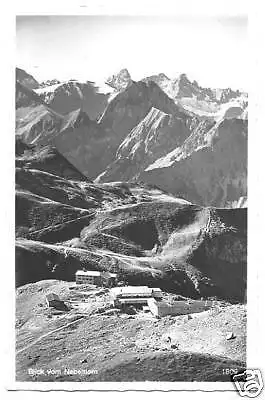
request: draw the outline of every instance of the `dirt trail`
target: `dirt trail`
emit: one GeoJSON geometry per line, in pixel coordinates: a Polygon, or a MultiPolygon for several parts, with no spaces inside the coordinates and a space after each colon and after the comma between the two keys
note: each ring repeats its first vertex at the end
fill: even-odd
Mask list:
{"type": "Polygon", "coordinates": [[[53,334],[54,333],[64,329],[80,321],[86,317],[84,316],[83,316],[69,323],[68,323],[61,327],[55,329],[49,332],[42,335],[38,338],[33,341],[28,345],[21,349],[16,352],[16,356],[17,355],[30,348],[34,345],[41,341],[44,338],[53,334]]]}
{"type": "MultiPolygon", "coordinates": [[[[121,209],[131,208],[142,204],[147,204],[144,202],[140,202],[136,204],[125,204],[125,205],[113,208],[110,207],[108,210],[108,208],[101,210],[99,210],[89,213],[90,209],[86,209],[82,208],[79,210],[83,210],[87,211],[87,214],[83,216],[75,218],[53,226],[53,230],[55,230],[61,227],[64,227],[81,220],[86,219],[91,217],[91,218],[101,213],[104,213],[110,211],[115,211],[121,209]]],[[[48,227],[30,232],[29,235],[30,239],[34,239],[34,235],[37,234],[52,230],[51,229],[51,227],[48,227]]],[[[53,202],[60,204],[64,205],[63,203],[57,202],[53,202]]],[[[75,207],[73,207],[78,209],[79,209],[79,208],[75,207]]]]}
{"type": "MultiPolygon", "coordinates": [[[[72,223],[79,221],[83,219],[86,219],[95,215],[95,213],[89,214],[89,213],[85,215],[68,221],[55,225],[52,227],[53,231],[63,226],[64,227],[72,223]]],[[[30,232],[29,234],[30,238],[33,238],[31,237],[35,235],[34,234],[42,233],[46,231],[50,231],[51,229],[50,225],[49,227],[44,228],[30,232]]]]}

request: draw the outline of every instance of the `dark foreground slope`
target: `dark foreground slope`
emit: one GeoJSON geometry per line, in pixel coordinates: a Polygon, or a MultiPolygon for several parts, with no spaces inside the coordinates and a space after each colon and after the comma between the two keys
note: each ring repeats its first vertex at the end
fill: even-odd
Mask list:
{"type": "Polygon", "coordinates": [[[214,296],[236,300],[243,300],[245,292],[246,262],[246,209],[214,209],[194,205],[153,188],[136,185],[129,186],[123,183],[93,184],[85,181],[69,180],[47,172],[29,168],[17,168],[17,188],[17,248],[16,271],[17,285],[52,278],[67,280],[73,280],[76,270],[82,267],[97,270],[109,270],[118,273],[119,279],[134,284],[147,284],[155,286],[191,297],[214,296]]]}

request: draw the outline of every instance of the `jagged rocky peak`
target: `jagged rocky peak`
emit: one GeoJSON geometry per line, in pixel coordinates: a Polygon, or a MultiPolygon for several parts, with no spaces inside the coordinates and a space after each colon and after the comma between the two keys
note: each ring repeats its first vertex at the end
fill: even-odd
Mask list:
{"type": "Polygon", "coordinates": [[[215,89],[200,86],[196,80],[190,80],[186,73],[181,73],[177,78],[173,79],[168,78],[163,72],[159,74],[150,76],[141,80],[144,82],[155,82],[168,96],[176,101],[180,104],[187,110],[191,110],[195,112],[199,111],[199,114],[214,112],[218,111],[217,107],[232,100],[238,99],[242,97],[247,101],[247,95],[237,90],[233,90],[230,88],[223,89],[213,88],[215,89]]]}
{"type": "Polygon", "coordinates": [[[156,76],[160,79],[169,80],[169,79],[164,73],[160,73],[156,76]]]}
{"type": "Polygon", "coordinates": [[[179,79],[177,80],[183,84],[191,84],[191,81],[190,81],[185,73],[181,73],[177,79],[179,79]]]}
{"type": "Polygon", "coordinates": [[[40,83],[39,88],[43,88],[49,86],[57,85],[61,83],[60,81],[56,79],[51,79],[53,80],[47,80],[40,83]]]}
{"type": "Polygon", "coordinates": [[[130,74],[126,68],[123,68],[125,69],[121,69],[117,74],[114,74],[107,79],[106,82],[107,84],[117,90],[123,90],[127,88],[127,87],[131,85],[132,81],[130,74]]]}
{"type": "Polygon", "coordinates": [[[169,81],[171,80],[163,73],[158,73],[160,74],[155,74],[150,76],[143,79],[142,80],[142,81],[147,82],[152,81],[158,84],[159,85],[169,81]]]}
{"type": "Polygon", "coordinates": [[[172,86],[175,90],[175,96],[180,99],[184,97],[197,98],[197,100],[216,101],[215,91],[209,88],[205,88],[200,86],[196,80],[191,81],[185,73],[181,73],[177,78],[172,81],[172,86]]]}
{"type": "Polygon", "coordinates": [[[227,102],[232,99],[238,97],[242,95],[242,93],[238,90],[235,91],[230,88],[225,88],[227,89],[218,89],[214,92],[216,92],[216,98],[220,103],[224,103],[227,102]]]}
{"type": "Polygon", "coordinates": [[[35,89],[39,87],[39,83],[38,82],[32,75],[28,74],[25,70],[18,68],[16,68],[16,81],[23,85],[24,86],[29,89],[35,89]]]}
{"type": "Polygon", "coordinates": [[[156,108],[168,114],[180,115],[182,111],[175,103],[155,82],[151,81],[146,82],[141,81],[137,82],[132,82],[132,84],[124,90],[118,92],[118,94],[110,101],[103,114],[100,120],[101,126],[109,131],[115,132],[115,137],[123,140],[128,133],[145,117],[152,107],[156,108]]]}

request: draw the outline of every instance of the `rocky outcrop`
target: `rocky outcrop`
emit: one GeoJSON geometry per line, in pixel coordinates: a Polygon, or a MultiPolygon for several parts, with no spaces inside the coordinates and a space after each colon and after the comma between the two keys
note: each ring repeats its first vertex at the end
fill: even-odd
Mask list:
{"type": "Polygon", "coordinates": [[[130,75],[127,69],[122,69],[120,72],[109,77],[106,81],[107,84],[118,91],[124,90],[132,84],[132,80],[130,75]]]}

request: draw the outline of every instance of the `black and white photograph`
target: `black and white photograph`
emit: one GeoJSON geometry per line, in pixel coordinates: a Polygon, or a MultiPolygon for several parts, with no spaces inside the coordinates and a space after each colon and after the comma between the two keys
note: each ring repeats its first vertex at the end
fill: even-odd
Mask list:
{"type": "Polygon", "coordinates": [[[15,349],[15,382],[20,383],[121,383],[166,383],[166,387],[176,383],[225,383],[240,396],[258,396],[263,386],[259,365],[247,365],[248,276],[248,66],[245,62],[248,34],[248,15],[244,13],[184,13],[119,15],[114,13],[89,14],[83,5],[78,15],[16,14],[15,95],[15,349]],[[242,389],[252,371],[254,387],[242,389]]]}

